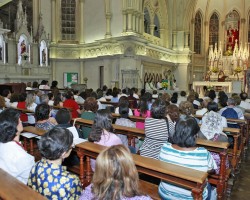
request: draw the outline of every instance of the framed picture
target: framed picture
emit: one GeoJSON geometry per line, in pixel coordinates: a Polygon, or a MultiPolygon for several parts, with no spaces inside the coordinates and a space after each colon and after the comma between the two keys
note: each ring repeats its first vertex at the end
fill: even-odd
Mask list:
{"type": "Polygon", "coordinates": [[[72,72],[66,72],[64,73],[64,77],[63,81],[64,79],[63,85],[64,83],[64,87],[68,87],[71,88],[71,85],[74,84],[78,84],[78,73],[72,72]]]}

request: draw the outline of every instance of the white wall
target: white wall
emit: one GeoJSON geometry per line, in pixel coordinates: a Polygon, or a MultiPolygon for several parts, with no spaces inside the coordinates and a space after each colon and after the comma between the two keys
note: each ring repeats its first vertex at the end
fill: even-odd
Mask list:
{"type": "Polygon", "coordinates": [[[106,26],[105,9],[104,0],[85,0],[84,7],[84,33],[85,39],[84,37],[85,43],[90,43],[96,41],[94,40],[99,40],[104,38],[106,31],[106,26]]]}
{"type": "Polygon", "coordinates": [[[70,60],[70,61],[65,60],[61,60],[61,61],[56,62],[56,69],[55,78],[58,82],[58,84],[60,88],[63,87],[63,76],[64,72],[74,72],[78,73],[78,83],[80,83],[79,77],[81,77],[80,74],[80,62],[70,60]]]}

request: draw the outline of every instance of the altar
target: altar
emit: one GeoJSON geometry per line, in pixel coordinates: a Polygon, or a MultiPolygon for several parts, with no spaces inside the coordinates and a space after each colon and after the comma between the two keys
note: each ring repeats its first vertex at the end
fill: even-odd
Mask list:
{"type": "Polygon", "coordinates": [[[203,87],[206,86],[209,90],[209,88],[213,88],[216,92],[221,91],[223,91],[227,93],[240,93],[242,90],[242,82],[240,81],[221,82],[201,81],[196,81],[194,82],[193,83],[193,87],[194,91],[201,95],[199,96],[204,96],[204,92],[203,87]]]}

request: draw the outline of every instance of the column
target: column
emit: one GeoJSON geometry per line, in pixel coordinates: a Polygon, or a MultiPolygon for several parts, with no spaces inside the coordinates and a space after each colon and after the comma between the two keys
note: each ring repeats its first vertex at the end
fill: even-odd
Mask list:
{"type": "Polygon", "coordinates": [[[105,38],[110,38],[112,36],[111,33],[111,13],[107,13],[106,16],[106,31],[105,38]]]}
{"type": "Polygon", "coordinates": [[[57,80],[56,77],[56,66],[55,68],[56,64],[55,62],[57,62],[53,59],[52,61],[51,59],[52,71],[52,80],[57,80]]]}
{"type": "Polygon", "coordinates": [[[132,32],[132,11],[130,11],[132,10],[128,11],[128,20],[127,23],[128,21],[128,26],[127,31],[132,32]]]}
{"type": "Polygon", "coordinates": [[[177,31],[173,31],[172,34],[173,37],[172,40],[173,38],[172,49],[175,50],[177,49],[177,31]]]}
{"type": "Polygon", "coordinates": [[[189,47],[189,42],[188,44],[189,40],[189,32],[184,32],[185,38],[184,45],[185,43],[184,48],[188,49],[189,47]]]}
{"type": "Polygon", "coordinates": [[[53,43],[51,44],[56,43],[56,0],[52,0],[51,7],[51,14],[52,18],[51,21],[51,27],[52,25],[51,30],[52,33],[51,34],[51,43],[53,43]]]}
{"type": "Polygon", "coordinates": [[[132,29],[135,33],[136,27],[136,12],[133,12],[132,19],[132,29]]]}
{"type": "Polygon", "coordinates": [[[80,15],[79,24],[80,22],[79,27],[80,31],[79,32],[79,42],[80,44],[84,44],[84,0],[79,0],[80,6],[80,15]]]}
{"type": "Polygon", "coordinates": [[[123,32],[126,32],[127,30],[127,18],[126,20],[127,14],[125,10],[122,11],[123,17],[123,32]]]}
{"type": "Polygon", "coordinates": [[[189,79],[190,72],[189,71],[189,64],[187,63],[181,63],[181,65],[180,63],[175,71],[175,75],[178,87],[179,87],[180,91],[182,90],[187,91],[188,91],[189,79]]]}
{"type": "Polygon", "coordinates": [[[83,81],[84,77],[84,61],[80,60],[80,84],[83,84],[84,83],[84,79],[83,81]]]}
{"type": "Polygon", "coordinates": [[[38,27],[39,21],[40,8],[39,7],[39,0],[33,0],[33,35],[36,36],[37,34],[38,27]]]}
{"type": "Polygon", "coordinates": [[[159,29],[159,30],[161,41],[161,45],[165,46],[164,45],[165,37],[164,31],[166,30],[162,28],[159,29]]]}
{"type": "Polygon", "coordinates": [[[155,26],[156,25],[152,24],[150,26],[150,34],[153,35],[154,35],[154,30],[155,26]]]}

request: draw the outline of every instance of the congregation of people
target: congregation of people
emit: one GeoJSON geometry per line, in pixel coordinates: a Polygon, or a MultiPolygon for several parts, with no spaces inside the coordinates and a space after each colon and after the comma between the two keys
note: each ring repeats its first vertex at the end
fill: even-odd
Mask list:
{"type": "MultiPolygon", "coordinates": [[[[105,86],[96,90],[88,89],[81,91],[68,90],[61,93],[55,80],[50,87],[48,81],[42,81],[40,85],[36,82],[27,84],[26,92],[21,94],[13,93],[7,89],[3,90],[0,99],[0,167],[7,172],[22,182],[49,199],[79,199],[83,200],[102,199],[146,200],[151,198],[139,188],[139,176],[132,157],[131,153],[190,168],[218,175],[220,166],[220,158],[218,154],[210,152],[203,147],[196,147],[196,137],[208,140],[233,143],[233,139],[223,132],[223,127],[239,127],[235,123],[227,122],[227,118],[244,119],[244,113],[250,109],[250,100],[245,92],[229,95],[222,91],[217,94],[214,90],[206,91],[205,96],[201,98],[198,93],[191,91],[175,92],[171,95],[167,93],[147,92],[143,89],[139,92],[137,88],[126,88],[122,90],[118,88],[109,88],[105,86]],[[79,137],[94,143],[109,147],[100,153],[96,160],[91,159],[91,167],[94,174],[90,185],[83,190],[80,180],[78,176],[66,170],[65,165],[70,166],[80,164],[77,155],[73,150],[75,147],[73,134],[70,130],[74,118],[81,118],[94,121],[92,127],[75,126],[79,137]],[[21,136],[24,126],[34,126],[47,132],[38,140],[37,145],[42,158],[36,162],[34,157],[26,152],[23,146],[21,136]],[[134,138],[130,145],[127,136],[116,133],[112,124],[145,130],[145,138],[134,138]],[[129,116],[145,117],[145,122],[141,121],[135,122],[131,120],[129,116]],[[30,113],[19,112],[23,109],[31,111],[30,113]],[[114,118],[114,113],[118,114],[119,118],[114,118]]],[[[159,181],[159,196],[163,199],[192,199],[192,192],[165,181],[159,181]]],[[[208,183],[203,190],[203,199],[211,199],[216,188],[208,183]]],[[[229,165],[227,160],[227,169],[229,165]]]]}

